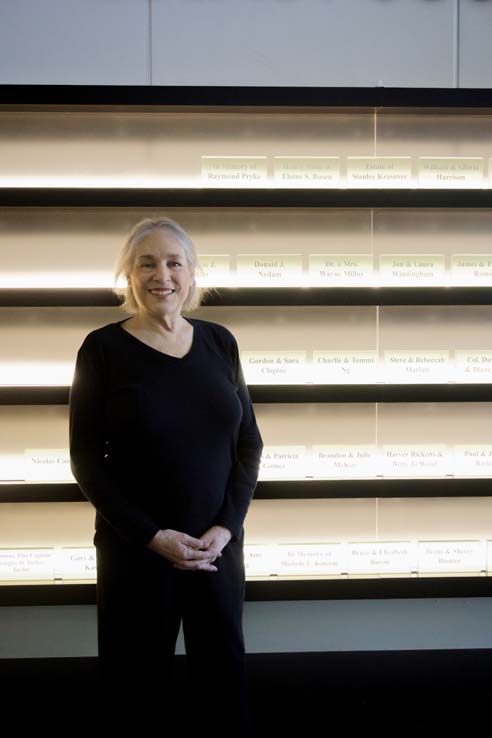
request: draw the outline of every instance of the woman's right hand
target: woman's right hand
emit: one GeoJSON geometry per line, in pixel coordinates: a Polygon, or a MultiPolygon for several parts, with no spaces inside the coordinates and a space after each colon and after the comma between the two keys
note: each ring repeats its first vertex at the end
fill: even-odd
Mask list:
{"type": "Polygon", "coordinates": [[[217,571],[217,567],[213,566],[212,562],[223,554],[212,549],[201,550],[204,546],[201,540],[193,537],[185,533],[171,529],[165,529],[159,531],[151,540],[146,547],[171,561],[177,568],[188,570],[196,570],[217,571]]]}

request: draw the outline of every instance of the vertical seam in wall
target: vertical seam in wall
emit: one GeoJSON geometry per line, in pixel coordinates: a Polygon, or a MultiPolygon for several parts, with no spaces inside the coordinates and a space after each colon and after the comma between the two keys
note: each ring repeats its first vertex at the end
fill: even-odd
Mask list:
{"type": "Polygon", "coordinates": [[[373,121],[373,156],[377,156],[377,110],[378,109],[374,108],[373,121]]]}
{"type": "MultiPolygon", "coordinates": [[[[379,332],[380,320],[380,307],[378,303],[376,307],[376,372],[378,372],[380,368],[380,361],[379,357],[380,353],[380,336],[379,332]]],[[[380,403],[376,402],[375,405],[374,430],[374,434],[375,454],[379,453],[378,445],[379,441],[379,429],[378,425],[379,421],[378,412],[380,403]]],[[[374,265],[374,208],[371,208],[370,228],[371,244],[371,253],[374,265]]],[[[377,542],[379,539],[379,499],[376,497],[375,504],[375,538],[377,542]]],[[[378,270],[378,278],[379,276],[379,268],[378,270]]],[[[374,271],[373,273],[373,280],[374,278],[374,271]]]]}
{"type": "Polygon", "coordinates": [[[151,85],[153,84],[152,75],[152,0],[147,0],[147,66],[148,84],[151,85]]]}
{"type": "Polygon", "coordinates": [[[454,17],[453,18],[453,84],[455,88],[459,88],[459,61],[460,57],[459,53],[460,35],[460,0],[455,0],[453,12],[454,17]]]}

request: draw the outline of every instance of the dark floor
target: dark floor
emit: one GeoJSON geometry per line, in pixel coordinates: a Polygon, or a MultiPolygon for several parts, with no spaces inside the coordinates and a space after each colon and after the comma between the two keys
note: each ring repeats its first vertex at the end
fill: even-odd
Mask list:
{"type": "MultiPolygon", "coordinates": [[[[476,728],[488,716],[492,703],[492,650],[480,650],[273,654],[248,654],[248,672],[252,707],[259,738],[290,737],[302,738],[310,734],[331,736],[334,730],[345,732],[376,730],[385,734],[406,729],[441,731],[476,728]]],[[[0,697],[2,719],[13,720],[16,729],[47,730],[53,735],[90,731],[91,736],[101,727],[96,709],[97,658],[76,659],[40,659],[0,660],[0,697]]],[[[201,738],[215,735],[206,725],[200,736],[186,730],[186,717],[194,706],[183,689],[181,697],[183,725],[173,732],[167,728],[165,711],[166,695],[160,705],[149,704],[148,712],[139,720],[138,734],[201,738]]],[[[176,658],[176,682],[184,685],[185,657],[176,658]]],[[[236,733],[231,725],[231,738],[236,733]]]]}

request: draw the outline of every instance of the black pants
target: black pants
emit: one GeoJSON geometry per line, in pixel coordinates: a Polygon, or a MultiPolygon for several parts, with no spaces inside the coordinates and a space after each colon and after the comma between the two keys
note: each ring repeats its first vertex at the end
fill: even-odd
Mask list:
{"type": "Polygon", "coordinates": [[[165,558],[147,548],[97,540],[96,532],[99,672],[99,705],[110,727],[119,724],[123,727],[136,720],[139,727],[157,727],[163,729],[173,723],[184,730],[199,728],[202,735],[255,736],[250,710],[246,673],[242,620],[245,585],[243,540],[228,543],[216,561],[217,572],[179,570],[165,558]],[[174,652],[182,619],[187,667],[187,681],[178,694],[173,678],[174,652]]]}

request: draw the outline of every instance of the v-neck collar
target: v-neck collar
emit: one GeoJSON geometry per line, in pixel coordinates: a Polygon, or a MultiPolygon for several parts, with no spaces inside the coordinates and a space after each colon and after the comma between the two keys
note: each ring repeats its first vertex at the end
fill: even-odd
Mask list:
{"type": "Polygon", "coordinates": [[[159,350],[151,346],[127,331],[123,328],[122,324],[131,318],[127,318],[123,320],[115,322],[114,325],[125,335],[132,341],[139,345],[144,349],[168,359],[180,362],[188,360],[195,352],[198,340],[199,331],[197,321],[189,318],[183,318],[193,326],[193,335],[192,344],[188,353],[181,357],[177,357],[159,350]]]}

